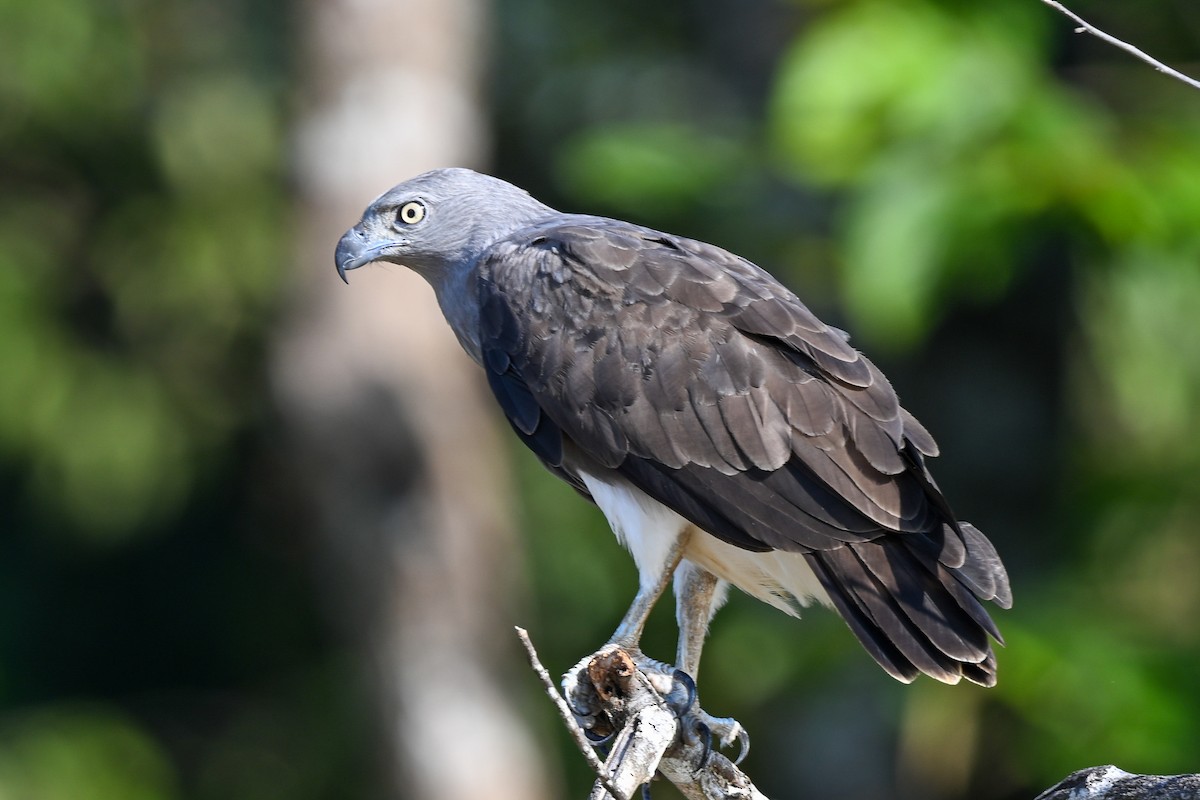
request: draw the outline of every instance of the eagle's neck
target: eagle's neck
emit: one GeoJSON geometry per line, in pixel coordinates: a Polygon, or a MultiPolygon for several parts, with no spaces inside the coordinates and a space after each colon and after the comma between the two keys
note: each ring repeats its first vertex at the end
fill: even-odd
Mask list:
{"type": "Polygon", "coordinates": [[[477,363],[482,364],[480,337],[480,310],[478,286],[478,263],[474,259],[454,264],[431,283],[444,316],[464,350],[477,363]]]}

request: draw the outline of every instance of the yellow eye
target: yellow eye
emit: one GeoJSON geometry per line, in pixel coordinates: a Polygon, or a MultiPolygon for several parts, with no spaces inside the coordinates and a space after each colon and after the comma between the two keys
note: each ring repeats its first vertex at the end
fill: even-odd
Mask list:
{"type": "Polygon", "coordinates": [[[398,221],[408,225],[416,224],[424,218],[426,212],[423,203],[416,201],[410,201],[401,206],[397,215],[398,221]]]}

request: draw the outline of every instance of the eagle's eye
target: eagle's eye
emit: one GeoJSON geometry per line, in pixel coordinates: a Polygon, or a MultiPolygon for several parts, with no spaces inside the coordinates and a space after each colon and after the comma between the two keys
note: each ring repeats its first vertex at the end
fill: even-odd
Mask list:
{"type": "Polygon", "coordinates": [[[403,204],[400,208],[397,214],[397,221],[406,225],[412,225],[418,223],[424,218],[426,213],[425,207],[420,201],[410,201],[403,204]]]}

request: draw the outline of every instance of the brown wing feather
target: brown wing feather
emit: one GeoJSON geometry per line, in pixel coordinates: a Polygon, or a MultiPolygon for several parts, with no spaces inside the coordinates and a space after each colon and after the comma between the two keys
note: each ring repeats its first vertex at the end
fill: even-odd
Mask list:
{"type": "Polygon", "coordinates": [[[618,470],[646,492],[732,545],[751,550],[780,549],[808,553],[814,571],[867,649],[896,677],[909,678],[919,670],[944,680],[993,680],[994,662],[986,637],[998,632],[973,596],[1009,603],[1007,578],[991,544],[973,528],[956,521],[923,462],[938,451],[932,438],[902,406],[882,372],[850,345],[844,332],[824,325],[788,290],[752,263],[712,246],[607,219],[570,217],[521,232],[495,246],[480,263],[481,342],[493,389],[519,434],[548,463],[568,442],[596,463],[618,470]]]}

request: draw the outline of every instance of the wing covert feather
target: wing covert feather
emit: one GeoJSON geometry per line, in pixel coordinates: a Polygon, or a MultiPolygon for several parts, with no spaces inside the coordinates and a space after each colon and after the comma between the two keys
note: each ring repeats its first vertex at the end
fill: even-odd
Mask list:
{"type": "Polygon", "coordinates": [[[520,232],[494,246],[479,262],[480,347],[493,391],[517,433],[551,469],[570,474],[566,444],[614,471],[710,533],[748,551],[776,549],[801,552],[860,641],[889,672],[905,681],[923,671],[945,681],[994,681],[994,659],[986,637],[999,634],[975,597],[1011,603],[1006,574],[989,541],[973,527],[957,522],[925,466],[924,457],[938,453],[933,437],[904,409],[879,369],[850,345],[844,332],[824,324],[789,291],[758,267],[717,247],[606,219],[565,215],[557,221],[520,232]]]}
{"type": "MultiPolygon", "coordinates": [[[[718,248],[607,220],[569,221],[536,229],[498,244],[481,266],[481,314],[484,355],[490,370],[510,363],[549,418],[589,455],[608,467],[618,467],[629,455],[655,460],[676,470],[688,463],[714,469],[731,480],[749,468],[772,472],[795,460],[808,468],[802,474],[833,489],[834,502],[845,503],[886,530],[910,530],[929,516],[924,488],[907,479],[905,416],[889,383],[873,365],[850,346],[842,332],[824,325],[789,291],[757,267],[718,248]]],[[[533,422],[529,409],[509,398],[514,424],[527,432],[533,422]]],[[[914,424],[914,435],[922,452],[933,449],[931,436],[914,424]]]]}

